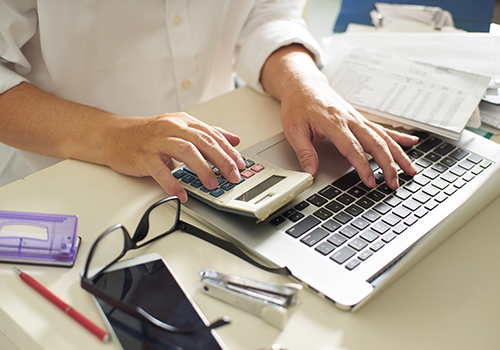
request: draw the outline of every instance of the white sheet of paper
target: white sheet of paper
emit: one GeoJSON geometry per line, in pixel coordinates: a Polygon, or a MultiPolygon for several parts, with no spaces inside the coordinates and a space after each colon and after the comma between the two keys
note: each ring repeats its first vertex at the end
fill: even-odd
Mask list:
{"type": "Polygon", "coordinates": [[[478,105],[488,86],[491,77],[466,72],[411,60],[375,51],[344,45],[335,45],[335,55],[329,58],[323,70],[335,91],[358,109],[451,138],[458,139],[460,133],[478,105]]]}
{"type": "Polygon", "coordinates": [[[500,87],[500,36],[488,33],[446,32],[418,33],[376,32],[360,32],[336,34],[322,39],[327,62],[331,57],[336,55],[337,47],[341,45],[347,45],[374,50],[422,62],[493,77],[490,87],[500,87]]]}

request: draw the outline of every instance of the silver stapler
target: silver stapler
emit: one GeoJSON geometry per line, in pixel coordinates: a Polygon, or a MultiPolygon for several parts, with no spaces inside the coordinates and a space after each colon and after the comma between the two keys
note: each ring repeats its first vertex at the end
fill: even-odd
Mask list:
{"type": "Polygon", "coordinates": [[[209,295],[245,310],[262,318],[269,323],[282,330],[288,317],[288,308],[298,303],[299,297],[299,292],[302,288],[302,284],[288,283],[284,285],[267,282],[258,281],[238,276],[219,273],[210,269],[205,269],[200,272],[201,291],[209,295]]]}

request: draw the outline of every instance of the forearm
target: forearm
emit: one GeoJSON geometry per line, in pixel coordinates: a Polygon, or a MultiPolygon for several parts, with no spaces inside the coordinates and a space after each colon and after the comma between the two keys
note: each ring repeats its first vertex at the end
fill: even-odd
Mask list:
{"type": "Polygon", "coordinates": [[[310,84],[328,84],[327,78],[317,67],[310,53],[301,44],[294,44],[281,48],[276,51],[268,58],[261,71],[261,83],[265,91],[280,101],[288,94],[292,94],[296,89],[305,87],[310,84]]]}
{"type": "Polygon", "coordinates": [[[72,158],[102,164],[106,163],[104,154],[106,138],[106,132],[119,116],[91,107],[58,98],[41,90],[29,83],[23,83],[0,95],[0,141],[18,148],[58,158],[72,158]]]}

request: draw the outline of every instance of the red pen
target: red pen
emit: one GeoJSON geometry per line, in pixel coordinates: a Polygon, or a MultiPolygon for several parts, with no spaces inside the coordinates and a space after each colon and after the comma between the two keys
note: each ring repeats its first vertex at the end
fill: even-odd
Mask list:
{"type": "Polygon", "coordinates": [[[33,278],[25,273],[14,267],[14,271],[18,274],[23,281],[40,294],[84,327],[105,343],[110,337],[108,333],[107,333],[70,306],[33,278]]]}

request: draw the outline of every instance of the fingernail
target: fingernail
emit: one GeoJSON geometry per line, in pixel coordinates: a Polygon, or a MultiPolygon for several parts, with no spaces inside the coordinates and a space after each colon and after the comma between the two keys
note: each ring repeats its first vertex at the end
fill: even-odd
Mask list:
{"type": "Polygon", "coordinates": [[[237,164],[238,169],[243,169],[247,166],[246,165],[244,161],[241,156],[239,157],[238,157],[236,161],[236,166],[237,164]]]}
{"type": "Polygon", "coordinates": [[[414,164],[411,164],[412,169],[415,175],[416,174],[418,173],[418,170],[414,164]]]}
{"type": "Polygon", "coordinates": [[[186,192],[178,192],[176,196],[177,196],[182,203],[184,203],[188,200],[186,192]]]}
{"type": "Polygon", "coordinates": [[[307,166],[303,171],[312,175],[313,175],[313,170],[312,166],[307,166]]]}
{"type": "Polygon", "coordinates": [[[235,183],[239,182],[240,180],[240,175],[239,171],[235,170],[234,170],[230,173],[229,180],[230,182],[235,183]]]}
{"type": "Polygon", "coordinates": [[[209,183],[210,189],[214,189],[218,187],[218,182],[217,178],[214,177],[210,179],[209,183]]]}
{"type": "Polygon", "coordinates": [[[369,177],[368,182],[369,187],[373,188],[376,187],[376,182],[374,176],[370,176],[372,177],[369,177]]]}
{"type": "Polygon", "coordinates": [[[399,180],[400,179],[396,178],[392,181],[392,187],[395,189],[399,187],[399,180]]]}

